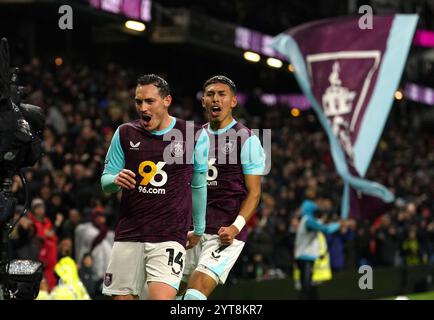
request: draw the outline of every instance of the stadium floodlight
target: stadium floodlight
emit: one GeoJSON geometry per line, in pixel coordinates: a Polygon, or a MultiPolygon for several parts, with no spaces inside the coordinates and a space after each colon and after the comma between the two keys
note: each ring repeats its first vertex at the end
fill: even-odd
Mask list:
{"type": "Polygon", "coordinates": [[[299,109],[297,108],[292,108],[291,111],[291,115],[294,117],[299,117],[301,113],[299,109]]]}
{"type": "Polygon", "coordinates": [[[261,58],[260,55],[254,52],[249,51],[245,51],[243,55],[244,59],[245,59],[252,62],[259,62],[261,58]]]}
{"type": "Polygon", "coordinates": [[[403,98],[403,94],[401,90],[397,90],[395,93],[395,95],[394,95],[396,100],[402,100],[403,98]]]}
{"type": "Polygon", "coordinates": [[[269,66],[275,68],[281,68],[283,64],[283,62],[281,60],[274,58],[271,57],[266,60],[268,61],[266,61],[269,66]]]}
{"type": "Polygon", "coordinates": [[[140,32],[143,32],[146,28],[145,24],[144,23],[132,20],[129,20],[125,22],[125,27],[128,29],[140,32]]]}
{"type": "Polygon", "coordinates": [[[63,63],[63,59],[60,57],[56,57],[55,60],[55,65],[57,66],[61,66],[63,63]]]}

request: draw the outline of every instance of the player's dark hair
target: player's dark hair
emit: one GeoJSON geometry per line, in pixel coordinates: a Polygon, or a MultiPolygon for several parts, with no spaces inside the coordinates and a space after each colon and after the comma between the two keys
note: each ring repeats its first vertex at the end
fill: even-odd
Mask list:
{"type": "Polygon", "coordinates": [[[137,85],[148,85],[152,84],[153,85],[159,89],[159,93],[162,98],[164,98],[169,95],[170,95],[170,88],[168,82],[159,76],[154,74],[147,74],[139,77],[137,81],[137,85]]]}
{"type": "Polygon", "coordinates": [[[206,87],[212,84],[218,83],[222,83],[228,85],[230,88],[233,94],[236,95],[237,91],[236,85],[235,84],[232,80],[225,76],[221,75],[216,75],[218,76],[214,76],[204,82],[203,89],[205,92],[206,87]]]}

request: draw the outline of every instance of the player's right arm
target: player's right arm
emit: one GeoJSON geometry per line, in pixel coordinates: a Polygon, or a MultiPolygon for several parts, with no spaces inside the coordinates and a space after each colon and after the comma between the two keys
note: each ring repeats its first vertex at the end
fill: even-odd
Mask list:
{"type": "Polygon", "coordinates": [[[260,200],[261,194],[261,177],[265,171],[265,162],[266,158],[264,150],[257,136],[252,135],[244,144],[241,150],[241,162],[243,170],[244,180],[247,191],[247,197],[242,201],[238,216],[230,226],[223,226],[219,229],[218,233],[220,240],[223,245],[231,245],[234,239],[241,231],[246,223],[254,213],[260,200]]]}
{"type": "Polygon", "coordinates": [[[193,156],[193,164],[194,170],[191,184],[192,190],[192,206],[193,224],[194,230],[188,233],[188,242],[186,248],[188,249],[193,247],[198,243],[204,232],[206,227],[206,216],[207,194],[207,176],[208,170],[209,138],[205,130],[202,130],[196,144],[193,156]]]}
{"type": "Polygon", "coordinates": [[[101,182],[102,188],[105,193],[113,193],[118,191],[122,188],[129,189],[133,189],[135,186],[135,173],[130,170],[124,168],[125,164],[125,156],[122,148],[120,143],[119,130],[118,128],[114,134],[106,157],[104,170],[101,178],[101,182]]]}

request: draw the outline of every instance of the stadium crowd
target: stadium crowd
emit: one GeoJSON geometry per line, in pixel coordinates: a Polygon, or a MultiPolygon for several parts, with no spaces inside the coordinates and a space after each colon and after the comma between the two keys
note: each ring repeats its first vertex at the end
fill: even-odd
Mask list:
{"type": "MultiPolygon", "coordinates": [[[[47,124],[43,134],[43,158],[36,166],[26,171],[31,200],[31,214],[21,219],[12,236],[11,253],[13,258],[29,258],[42,261],[45,267],[44,276],[50,289],[56,285],[54,266],[61,257],[71,256],[79,266],[79,274],[91,297],[96,298],[100,295],[102,279],[111,248],[120,195],[104,195],[101,189],[100,181],[105,155],[115,129],[121,124],[135,117],[133,94],[137,75],[131,70],[112,64],[102,69],[89,67],[79,64],[43,62],[35,58],[23,67],[20,76],[22,83],[27,85],[29,94],[26,98],[26,102],[42,106],[47,114],[47,124]]],[[[244,105],[237,107],[238,119],[247,123],[250,128],[272,129],[271,172],[263,178],[262,200],[255,215],[249,222],[249,238],[239,260],[230,276],[230,280],[283,278],[291,276],[293,264],[293,246],[300,214],[298,208],[303,199],[322,197],[328,200],[327,220],[338,220],[341,194],[343,185],[335,170],[324,131],[312,111],[303,111],[300,117],[292,117],[286,105],[265,106],[256,95],[251,95],[244,105]]],[[[346,220],[342,225],[340,231],[327,237],[332,269],[337,272],[364,264],[383,266],[414,265],[434,263],[434,135],[423,127],[400,121],[400,109],[398,105],[392,112],[367,176],[393,189],[398,199],[385,213],[371,220],[346,220]]],[[[200,103],[192,97],[175,95],[170,114],[202,124],[204,120],[200,103]]],[[[20,180],[17,176],[14,181],[14,192],[20,203],[24,204],[24,191],[20,180]]]]}

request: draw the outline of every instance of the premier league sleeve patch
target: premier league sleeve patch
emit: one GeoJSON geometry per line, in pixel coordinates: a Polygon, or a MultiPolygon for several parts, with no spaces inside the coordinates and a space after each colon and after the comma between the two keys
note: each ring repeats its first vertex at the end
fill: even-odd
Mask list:
{"type": "Polygon", "coordinates": [[[111,285],[112,281],[112,275],[113,277],[112,273],[105,273],[104,278],[104,286],[108,287],[109,286],[111,285]]]}

